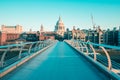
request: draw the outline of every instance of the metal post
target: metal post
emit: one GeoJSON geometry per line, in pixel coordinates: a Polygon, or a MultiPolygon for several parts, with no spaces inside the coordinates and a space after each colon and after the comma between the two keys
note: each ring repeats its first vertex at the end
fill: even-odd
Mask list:
{"type": "Polygon", "coordinates": [[[86,52],[88,56],[88,48],[84,42],[83,44],[86,49],[86,52]]]}
{"type": "Polygon", "coordinates": [[[38,49],[41,49],[41,40],[38,45],[38,49]]]}
{"type": "Polygon", "coordinates": [[[109,55],[105,48],[101,46],[100,45],[100,49],[101,47],[107,57],[108,61],[108,70],[111,70],[112,68],[111,60],[109,55]]]}
{"type": "Polygon", "coordinates": [[[19,51],[18,59],[22,58],[21,57],[21,54],[24,47],[23,43],[22,45],[21,43],[20,53],[19,51]]]}
{"type": "Polygon", "coordinates": [[[29,46],[28,54],[30,54],[31,50],[32,47],[34,43],[31,43],[30,48],[29,46]]]}
{"type": "Polygon", "coordinates": [[[40,42],[36,42],[35,48],[37,51],[38,45],[40,42]]]}
{"type": "Polygon", "coordinates": [[[7,49],[3,54],[1,58],[1,67],[4,67],[4,60],[7,53],[10,49],[10,47],[7,48],[7,49]]]}
{"type": "Polygon", "coordinates": [[[96,52],[92,45],[90,44],[89,43],[91,50],[92,48],[92,50],[94,54],[94,59],[96,62],[97,57],[96,59],[96,52]]]}
{"type": "Polygon", "coordinates": [[[80,44],[80,49],[83,53],[83,47],[80,41],[79,46],[80,44]]]}

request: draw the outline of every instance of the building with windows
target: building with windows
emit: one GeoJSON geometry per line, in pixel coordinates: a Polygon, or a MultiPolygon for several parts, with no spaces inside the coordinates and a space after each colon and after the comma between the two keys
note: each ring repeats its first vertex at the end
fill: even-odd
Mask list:
{"type": "Polygon", "coordinates": [[[20,33],[18,34],[22,33],[22,26],[18,25],[14,26],[10,26],[2,25],[1,27],[1,31],[3,31],[7,33],[20,33]]]}
{"type": "Polygon", "coordinates": [[[105,31],[101,30],[100,26],[97,27],[96,26],[94,30],[89,29],[91,30],[87,30],[85,31],[84,29],[85,34],[86,32],[86,37],[85,41],[89,41],[94,43],[103,44],[103,36],[104,32],[105,31]]]}
{"type": "Polygon", "coordinates": [[[118,30],[115,28],[117,27],[113,28],[113,30],[109,30],[109,28],[104,34],[104,44],[118,46],[120,46],[120,29],[118,30]]]}
{"type": "Polygon", "coordinates": [[[3,25],[1,26],[0,37],[0,45],[2,45],[6,44],[10,42],[13,42],[14,44],[15,40],[17,40],[22,32],[22,26],[19,25],[15,26],[7,26],[3,25]]]}
{"type": "Polygon", "coordinates": [[[10,42],[14,43],[16,39],[17,40],[19,38],[20,34],[16,33],[7,33],[3,31],[0,31],[0,45],[4,45],[10,43],[10,42]]]}
{"type": "Polygon", "coordinates": [[[72,38],[72,31],[68,29],[70,28],[67,28],[65,33],[64,34],[64,39],[71,40],[72,38]]]}

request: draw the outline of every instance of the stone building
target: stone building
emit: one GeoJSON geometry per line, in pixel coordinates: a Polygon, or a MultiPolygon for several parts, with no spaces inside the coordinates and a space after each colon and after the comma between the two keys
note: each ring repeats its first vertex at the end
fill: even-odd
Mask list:
{"type": "Polygon", "coordinates": [[[43,25],[41,25],[40,30],[39,40],[41,40],[41,41],[49,39],[54,40],[55,38],[55,33],[52,31],[44,31],[44,29],[43,25]]]}
{"type": "Polygon", "coordinates": [[[4,45],[10,43],[15,43],[15,39],[16,40],[19,38],[20,34],[16,33],[8,33],[1,31],[0,32],[0,45],[4,45]]]}
{"type": "Polygon", "coordinates": [[[59,19],[56,24],[55,26],[55,30],[54,31],[61,36],[64,37],[65,29],[64,23],[63,22],[60,16],[59,19]]]}
{"type": "Polygon", "coordinates": [[[19,25],[15,26],[7,26],[3,25],[1,26],[0,37],[0,45],[2,45],[10,43],[10,42],[14,43],[15,41],[16,40],[17,40],[22,32],[22,26],[19,25]]]}
{"type": "Polygon", "coordinates": [[[1,31],[3,31],[9,33],[22,33],[22,26],[18,25],[14,26],[10,26],[2,25],[1,27],[1,31]]]}
{"type": "Polygon", "coordinates": [[[83,41],[85,41],[86,34],[81,30],[79,28],[77,29],[76,30],[74,25],[72,32],[72,38],[75,39],[79,39],[83,41]]]}

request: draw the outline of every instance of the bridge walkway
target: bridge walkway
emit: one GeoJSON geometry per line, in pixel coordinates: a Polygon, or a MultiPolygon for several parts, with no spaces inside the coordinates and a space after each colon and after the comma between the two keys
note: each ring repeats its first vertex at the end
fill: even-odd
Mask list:
{"type": "Polygon", "coordinates": [[[3,80],[111,80],[101,72],[82,56],[68,45],[64,42],[57,42],[56,44],[45,51],[37,56],[33,58],[19,67],[2,78],[0,79],[3,80]]]}

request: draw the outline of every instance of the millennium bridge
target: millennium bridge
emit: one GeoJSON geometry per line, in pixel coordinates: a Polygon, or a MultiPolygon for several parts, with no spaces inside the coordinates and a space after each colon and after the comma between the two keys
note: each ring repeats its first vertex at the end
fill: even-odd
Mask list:
{"type": "Polygon", "coordinates": [[[58,41],[46,40],[47,41],[43,41],[31,42],[21,43],[3,46],[0,46],[0,80],[120,80],[120,64],[118,60],[120,57],[120,56],[116,56],[110,55],[109,50],[114,50],[119,52],[120,51],[120,47],[112,46],[101,44],[97,44],[87,41],[89,42],[85,42],[78,40],[65,40],[62,42],[58,41]]]}

